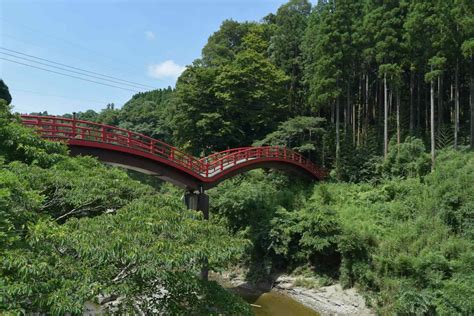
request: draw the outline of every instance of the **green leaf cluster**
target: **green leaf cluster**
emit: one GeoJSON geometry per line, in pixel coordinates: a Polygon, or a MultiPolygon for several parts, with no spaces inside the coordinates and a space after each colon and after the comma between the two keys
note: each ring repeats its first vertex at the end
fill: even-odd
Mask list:
{"type": "Polygon", "coordinates": [[[285,88],[289,77],[270,61],[266,52],[269,42],[269,35],[272,28],[266,24],[246,23],[241,24],[234,21],[225,21],[218,32],[212,35],[203,50],[203,57],[185,70],[178,80],[176,87],[176,106],[173,119],[174,129],[174,137],[178,144],[197,154],[249,145],[256,139],[262,138],[274,129],[279,122],[286,118],[287,108],[285,88]]]}
{"type": "Polygon", "coordinates": [[[474,153],[467,151],[442,150],[438,156],[439,165],[433,172],[429,173],[429,158],[420,139],[408,138],[405,142],[391,147],[386,160],[373,162],[376,173],[371,183],[322,183],[309,190],[292,178],[286,178],[276,173],[253,172],[244,177],[226,182],[215,189],[213,212],[219,220],[235,231],[241,231],[252,240],[254,248],[245,262],[249,269],[248,280],[283,272],[300,271],[302,267],[308,267],[311,276],[339,282],[348,287],[356,286],[366,294],[368,304],[381,314],[396,314],[417,315],[421,314],[468,315],[474,312],[474,306],[470,299],[474,292],[473,278],[474,212],[474,153]]]}
{"type": "Polygon", "coordinates": [[[200,280],[198,276],[202,264],[206,260],[210,269],[221,270],[239,258],[249,244],[245,239],[230,234],[227,228],[203,220],[198,212],[185,210],[178,196],[169,194],[158,194],[150,187],[129,178],[123,170],[108,167],[89,157],[68,158],[65,145],[43,140],[30,129],[23,127],[2,100],[0,119],[0,314],[47,313],[57,315],[83,313],[86,302],[97,303],[105,313],[160,313],[173,315],[192,314],[250,314],[249,306],[239,298],[214,283],[200,280]]]}

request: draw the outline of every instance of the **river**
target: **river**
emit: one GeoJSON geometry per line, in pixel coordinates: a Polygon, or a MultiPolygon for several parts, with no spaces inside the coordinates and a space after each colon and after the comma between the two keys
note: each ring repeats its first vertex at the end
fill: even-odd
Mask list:
{"type": "Polygon", "coordinates": [[[248,302],[252,304],[252,308],[256,316],[318,316],[321,315],[286,295],[276,292],[266,292],[258,295],[254,294],[244,294],[239,291],[241,296],[248,302]]]}
{"type": "Polygon", "coordinates": [[[320,316],[320,314],[304,305],[287,295],[273,290],[267,291],[261,291],[252,286],[245,286],[243,281],[240,285],[233,284],[228,278],[216,273],[211,273],[209,278],[217,282],[222,286],[237,294],[250,304],[256,316],[320,316]]]}

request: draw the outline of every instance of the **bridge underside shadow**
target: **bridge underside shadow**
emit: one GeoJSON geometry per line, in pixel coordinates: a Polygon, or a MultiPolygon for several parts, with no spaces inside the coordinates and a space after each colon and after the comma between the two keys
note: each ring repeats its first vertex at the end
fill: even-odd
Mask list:
{"type": "Polygon", "coordinates": [[[173,168],[168,165],[148,158],[122,152],[98,148],[93,148],[69,145],[71,155],[78,156],[90,156],[98,158],[102,162],[127,169],[154,176],[183,188],[191,190],[199,188],[201,181],[178,169],[173,168]]]}
{"type": "Polygon", "coordinates": [[[156,177],[160,179],[171,183],[188,191],[198,191],[207,190],[216,186],[221,182],[236,175],[258,168],[270,168],[280,170],[308,180],[316,180],[305,170],[297,165],[276,159],[272,161],[267,159],[264,161],[252,160],[244,162],[238,165],[223,171],[217,176],[200,179],[179,169],[153,159],[124,152],[98,148],[69,145],[71,155],[78,156],[90,156],[98,158],[102,162],[156,177]]]}
{"type": "Polygon", "coordinates": [[[308,180],[308,181],[315,180],[309,173],[300,167],[296,165],[276,159],[273,161],[267,159],[264,161],[249,161],[239,164],[237,168],[232,168],[227,171],[224,171],[222,175],[211,183],[206,183],[203,185],[204,189],[208,189],[212,188],[216,186],[223,181],[233,177],[251,170],[260,168],[265,169],[274,169],[279,170],[292,175],[308,180]]]}

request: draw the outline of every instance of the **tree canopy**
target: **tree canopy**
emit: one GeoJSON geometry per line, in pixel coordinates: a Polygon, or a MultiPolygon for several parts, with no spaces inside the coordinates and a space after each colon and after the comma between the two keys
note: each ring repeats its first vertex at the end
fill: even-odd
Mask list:
{"type": "Polygon", "coordinates": [[[209,268],[220,272],[233,264],[245,269],[247,281],[257,282],[283,272],[309,274],[321,284],[339,283],[346,287],[357,286],[375,312],[384,315],[474,315],[473,243],[474,133],[474,3],[470,0],[320,0],[313,6],[306,0],[291,0],[257,22],[226,20],[209,38],[200,57],[193,61],[178,78],[175,87],[138,93],[120,108],[111,103],[99,112],[91,110],[77,113],[75,117],[121,127],[169,142],[198,157],[237,146],[274,145],[293,148],[330,172],[326,182],[312,185],[296,177],[284,175],[275,170],[257,170],[229,179],[210,191],[212,217],[205,223],[199,214],[184,209],[179,200],[182,192],[158,185],[158,191],[135,180],[121,170],[104,166],[91,158],[70,158],[64,145],[45,141],[19,124],[18,118],[10,113],[11,96],[6,85],[0,80],[0,301],[0,313],[81,313],[85,301],[97,302],[112,313],[213,314],[250,314],[249,306],[214,282],[201,281],[196,274],[207,257],[209,268]]]}
{"type": "Polygon", "coordinates": [[[12,98],[9,92],[9,90],[4,81],[0,79],[0,99],[1,99],[5,100],[7,104],[10,104],[12,100],[12,98]]]}
{"type": "Polygon", "coordinates": [[[199,281],[198,273],[205,257],[211,269],[221,269],[238,258],[246,248],[247,242],[231,235],[225,227],[202,221],[201,216],[194,211],[186,211],[178,196],[159,195],[150,187],[131,179],[122,170],[106,167],[90,157],[70,158],[63,144],[43,140],[30,129],[20,125],[17,118],[11,114],[4,100],[0,104],[0,202],[0,311],[12,313],[43,312],[53,314],[82,313],[86,301],[98,303],[107,312],[138,313],[142,311],[171,314],[206,314],[212,311],[235,314],[248,314],[250,309],[241,300],[214,283],[199,281]]]}

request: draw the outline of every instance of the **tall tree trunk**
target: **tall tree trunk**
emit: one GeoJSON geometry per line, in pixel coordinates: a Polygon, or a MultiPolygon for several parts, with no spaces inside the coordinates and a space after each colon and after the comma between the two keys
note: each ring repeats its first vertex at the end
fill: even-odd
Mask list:
{"type": "MultiPolygon", "coordinates": [[[[362,122],[363,108],[363,104],[364,103],[360,103],[357,109],[357,115],[356,119],[357,127],[357,135],[356,144],[358,148],[361,146],[362,130],[362,122]]],[[[362,102],[362,100],[360,101],[362,102]]]]}
{"type": "Polygon", "coordinates": [[[394,88],[390,89],[390,84],[388,84],[388,115],[393,112],[393,103],[394,105],[393,98],[393,89],[394,88]]]}
{"type": "MultiPolygon", "coordinates": [[[[350,81],[348,81],[347,86],[347,96],[346,94],[347,102],[347,122],[346,124],[350,127],[351,125],[353,129],[354,126],[352,120],[353,112],[353,108],[351,102],[351,97],[350,93],[351,87],[350,81]]],[[[354,132],[353,134],[353,138],[355,136],[354,132]]],[[[348,132],[348,130],[345,131],[348,132]]],[[[355,143],[354,140],[353,143],[355,143]]]]}
{"type": "Polygon", "coordinates": [[[420,129],[421,127],[421,89],[420,85],[421,87],[420,81],[422,81],[418,79],[417,82],[417,106],[416,115],[417,119],[416,124],[417,129],[420,129]]]}
{"type": "Polygon", "coordinates": [[[397,145],[400,145],[401,139],[400,119],[400,98],[399,87],[397,87],[396,90],[396,111],[397,129],[397,145]]]}
{"type": "Polygon", "coordinates": [[[388,151],[388,93],[387,82],[386,73],[384,76],[384,157],[386,158],[388,151]]]}
{"type": "Polygon", "coordinates": [[[366,110],[364,122],[364,130],[366,131],[368,130],[369,116],[370,112],[369,105],[370,96],[369,87],[369,74],[367,71],[366,78],[366,85],[365,89],[366,97],[365,101],[366,103],[366,110]]]}
{"type": "Polygon", "coordinates": [[[458,147],[458,142],[459,122],[459,101],[460,103],[459,96],[459,59],[456,59],[455,76],[455,90],[454,95],[455,103],[454,124],[454,148],[457,149],[458,147]]]}
{"type": "Polygon", "coordinates": [[[381,122],[383,121],[382,115],[383,109],[383,102],[382,98],[383,90],[383,86],[378,79],[377,81],[376,79],[375,92],[375,98],[373,106],[373,116],[376,127],[377,125],[377,129],[381,126],[381,122]]]}
{"type": "Polygon", "coordinates": [[[443,80],[443,76],[442,74],[438,76],[438,121],[437,119],[438,127],[437,125],[438,135],[443,124],[443,80]]]}
{"type": "Polygon", "coordinates": [[[360,141],[361,119],[361,108],[363,107],[363,103],[362,86],[364,78],[362,73],[359,78],[358,99],[358,105],[354,104],[354,129],[353,127],[354,133],[354,139],[357,147],[358,149],[360,145],[360,141]]]}
{"type": "Polygon", "coordinates": [[[431,156],[432,164],[431,169],[434,170],[435,164],[435,114],[434,116],[435,101],[434,82],[432,79],[430,86],[430,94],[431,98],[430,103],[430,108],[431,114],[430,112],[431,134],[431,156]]]}
{"type": "Polygon", "coordinates": [[[331,121],[334,125],[335,123],[335,104],[334,102],[331,106],[331,114],[330,112],[331,117],[331,121]]]}
{"type": "Polygon", "coordinates": [[[327,167],[325,165],[325,148],[326,143],[323,135],[322,142],[322,155],[321,160],[322,166],[323,168],[327,167]]]}
{"type": "Polygon", "coordinates": [[[340,130],[339,132],[340,115],[339,110],[340,106],[339,97],[338,95],[336,102],[336,109],[335,114],[336,118],[336,169],[337,175],[339,175],[340,161],[340,130]]]}
{"type": "Polygon", "coordinates": [[[471,59],[470,76],[470,82],[469,87],[470,95],[469,99],[470,107],[470,128],[471,126],[470,133],[470,146],[471,150],[474,150],[474,58],[471,59]]]}
{"type": "Polygon", "coordinates": [[[414,112],[414,72],[412,69],[410,72],[410,120],[409,127],[410,135],[413,135],[414,131],[414,119],[415,121],[414,112]]]}
{"type": "Polygon", "coordinates": [[[359,84],[357,94],[357,99],[355,95],[354,98],[356,101],[352,102],[352,142],[356,147],[358,138],[357,135],[359,130],[357,125],[357,121],[358,109],[362,103],[362,98],[361,94],[362,86],[361,88],[362,83],[362,79],[359,75],[359,84]]]}
{"type": "MultiPolygon", "coordinates": [[[[345,105],[343,109],[343,135],[347,135],[348,126],[349,122],[350,113],[349,100],[349,89],[347,89],[347,92],[345,105]]],[[[348,85],[349,87],[349,82],[348,85]]]]}
{"type": "Polygon", "coordinates": [[[424,93],[425,107],[424,105],[425,111],[425,123],[424,121],[425,127],[425,135],[426,135],[430,133],[430,115],[429,111],[430,105],[429,107],[430,99],[430,89],[428,86],[424,89],[424,93]]]}
{"type": "Polygon", "coordinates": [[[367,71],[365,75],[365,104],[364,109],[362,113],[363,118],[360,118],[363,120],[361,128],[361,144],[365,143],[367,139],[368,132],[368,128],[370,112],[370,107],[369,103],[370,101],[369,80],[369,72],[367,71]]]}

